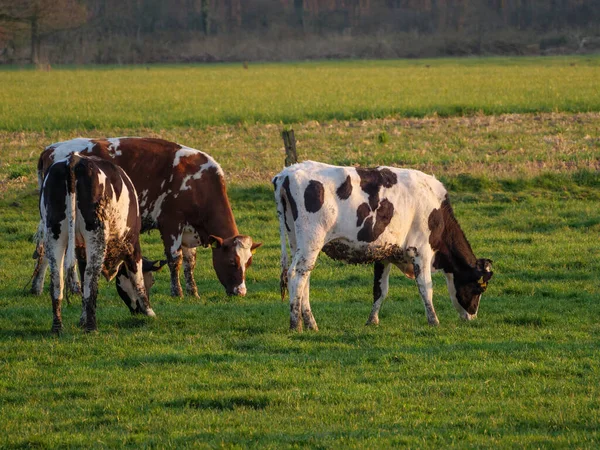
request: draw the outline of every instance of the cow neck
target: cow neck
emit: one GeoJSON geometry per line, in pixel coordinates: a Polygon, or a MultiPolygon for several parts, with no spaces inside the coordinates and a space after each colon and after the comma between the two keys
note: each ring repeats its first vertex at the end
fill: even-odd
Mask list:
{"type": "Polygon", "coordinates": [[[439,251],[453,268],[459,271],[468,267],[473,269],[476,264],[476,258],[468,241],[464,233],[456,219],[449,201],[446,198],[441,205],[441,210],[443,221],[442,242],[440,246],[439,251]]]}
{"type": "Polygon", "coordinates": [[[204,226],[205,230],[208,235],[215,235],[224,238],[224,239],[238,235],[238,231],[233,214],[227,202],[227,208],[223,207],[219,208],[213,208],[208,214],[204,226]]]}
{"type": "Polygon", "coordinates": [[[225,187],[224,182],[220,177],[215,177],[216,182],[211,190],[214,194],[210,196],[202,211],[203,218],[199,221],[198,225],[205,231],[207,236],[214,235],[224,239],[239,235],[238,230],[225,187]]]}

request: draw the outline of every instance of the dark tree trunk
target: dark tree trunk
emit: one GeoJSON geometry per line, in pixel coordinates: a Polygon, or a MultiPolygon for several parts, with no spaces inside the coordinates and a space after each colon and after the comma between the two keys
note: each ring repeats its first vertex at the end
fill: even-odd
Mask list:
{"type": "Polygon", "coordinates": [[[304,0],[294,0],[294,7],[296,18],[296,23],[299,28],[303,31],[304,31],[304,0]]]}
{"type": "Polygon", "coordinates": [[[39,63],[40,38],[39,33],[38,19],[36,15],[31,18],[31,63],[35,65],[39,63]]]}
{"type": "Polygon", "coordinates": [[[201,26],[204,35],[208,36],[210,33],[210,11],[209,0],[201,0],[201,10],[200,14],[201,26]]]}

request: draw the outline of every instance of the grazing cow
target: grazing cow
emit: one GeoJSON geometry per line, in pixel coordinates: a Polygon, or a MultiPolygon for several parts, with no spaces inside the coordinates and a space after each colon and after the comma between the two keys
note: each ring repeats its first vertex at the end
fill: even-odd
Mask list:
{"type": "Polygon", "coordinates": [[[432,302],[432,269],[444,271],[452,302],[462,318],[469,320],[476,316],[481,295],[485,291],[492,274],[490,260],[476,258],[464,234],[455,218],[443,185],[433,177],[418,171],[388,167],[367,168],[339,167],[308,161],[285,168],[273,180],[280,226],[282,274],[281,278],[282,298],[289,281],[290,309],[290,328],[301,330],[300,313],[307,328],[318,330],[310,308],[309,297],[309,278],[321,249],[333,259],[355,264],[374,263],[373,307],[367,324],[379,324],[378,312],[387,293],[391,264],[395,265],[407,276],[416,280],[430,326],[439,324],[432,302]],[[288,271],[287,236],[291,252],[291,264],[288,271]]]}
{"type": "MultiPolygon", "coordinates": [[[[196,259],[196,246],[211,246],[213,265],[219,280],[228,294],[244,296],[247,291],[245,280],[246,270],[251,265],[253,251],[262,243],[254,243],[251,237],[239,234],[227,195],[223,171],[218,163],[206,153],[164,140],[147,138],[125,138],[95,139],[80,138],[49,145],[40,156],[38,164],[38,178],[41,179],[50,165],[74,152],[79,152],[84,155],[92,155],[117,164],[128,174],[137,190],[143,231],[158,229],[161,235],[171,274],[171,296],[183,296],[179,278],[179,270],[183,259],[187,291],[190,295],[199,296],[193,275],[196,259]]],[[[41,293],[45,268],[42,249],[39,245],[36,254],[40,255],[32,286],[32,293],[41,293]]]]}
{"type": "Polygon", "coordinates": [[[82,307],[81,324],[87,332],[97,329],[95,312],[99,277],[102,273],[109,281],[119,274],[117,286],[120,295],[132,312],[155,316],[149,302],[144,282],[143,267],[139,239],[141,225],[136,191],[131,181],[122,169],[107,161],[93,157],[85,157],[76,153],[51,165],[44,180],[40,196],[40,212],[43,225],[44,244],[51,271],[51,295],[54,315],[52,331],[58,333],[62,328],[61,305],[63,293],[63,267],[74,267],[76,257],[82,278],[82,307]]]}

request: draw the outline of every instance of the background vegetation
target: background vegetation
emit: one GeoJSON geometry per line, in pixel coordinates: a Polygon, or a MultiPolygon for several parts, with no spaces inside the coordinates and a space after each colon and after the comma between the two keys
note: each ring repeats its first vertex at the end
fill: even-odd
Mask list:
{"type": "Polygon", "coordinates": [[[593,0],[330,0],[56,0],[0,0],[0,62],[41,64],[56,63],[97,64],[169,62],[270,61],[313,59],[427,57],[481,55],[523,55],[587,53],[600,50],[600,4],[593,0]]]}
{"type": "MultiPolygon", "coordinates": [[[[449,188],[456,214],[477,255],[493,259],[495,273],[475,321],[462,323],[451,305],[442,275],[434,276],[434,302],[442,325],[429,328],[415,283],[392,271],[390,296],[383,305],[380,327],[364,327],[371,305],[372,267],[342,265],[322,255],[311,281],[312,305],[320,332],[288,333],[289,308],[278,294],[279,235],[269,178],[281,169],[283,158],[279,100],[256,92],[256,84],[243,84],[256,67],[221,66],[146,69],[0,72],[0,80],[9,83],[1,101],[0,160],[0,288],[0,448],[79,446],[388,448],[392,446],[429,447],[598,447],[600,414],[599,281],[600,120],[598,91],[591,89],[589,79],[598,79],[597,59],[561,59],[428,61],[429,68],[403,63],[343,63],[343,72],[330,64],[267,65],[256,68],[265,92],[280,92],[282,77],[294,86],[293,92],[282,91],[281,99],[291,110],[285,118],[297,133],[299,157],[346,165],[388,164],[421,169],[442,179],[449,188]],[[196,274],[202,298],[169,298],[168,273],[160,273],[151,297],[157,320],[132,318],[116,294],[114,283],[101,283],[98,333],[86,335],[76,326],[80,310],[75,297],[63,313],[66,329],[61,338],[52,337],[50,296],[34,297],[23,291],[33,267],[31,238],[38,218],[35,166],[39,151],[48,143],[79,136],[149,135],[165,137],[207,151],[219,161],[227,174],[231,199],[240,230],[263,242],[248,276],[249,295],[243,299],[226,297],[212,270],[209,251],[200,251],[196,274]],[[440,95],[430,97],[411,76],[416,70],[440,95]],[[394,86],[414,88],[415,95],[398,95],[388,101],[394,86]],[[394,83],[386,83],[381,71],[395,71],[394,83]],[[553,81],[556,70],[569,77],[569,83],[553,81]],[[336,87],[329,98],[318,86],[336,87]],[[43,85],[51,92],[66,92],[63,98],[44,93],[43,85]],[[213,80],[213,93],[198,80],[213,80]],[[506,109],[494,110],[499,95],[506,109]],[[467,111],[455,105],[478,105],[467,111]],[[426,76],[439,71],[435,83],[426,76]],[[100,108],[89,99],[100,98],[100,108]]],[[[143,253],[156,259],[163,253],[157,233],[144,236],[143,253]]]]}

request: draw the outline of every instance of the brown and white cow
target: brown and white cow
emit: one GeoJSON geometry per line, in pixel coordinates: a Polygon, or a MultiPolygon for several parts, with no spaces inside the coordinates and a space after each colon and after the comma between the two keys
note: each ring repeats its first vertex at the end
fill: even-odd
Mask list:
{"type": "Polygon", "coordinates": [[[367,324],[378,324],[380,307],[387,294],[390,269],[394,264],[409,277],[415,279],[424,304],[429,324],[439,324],[432,302],[432,270],[440,270],[444,272],[452,302],[462,318],[469,320],[476,317],[480,299],[492,275],[490,260],[476,258],[464,234],[455,218],[444,186],[433,177],[415,170],[384,167],[370,168],[340,167],[309,161],[285,168],[273,179],[281,234],[282,297],[288,282],[290,299],[290,329],[302,330],[301,313],[306,328],[317,330],[317,325],[310,308],[309,295],[309,278],[321,250],[334,259],[354,264],[373,263],[375,271],[373,292],[374,302],[367,324]],[[287,237],[291,252],[291,263],[288,269],[287,237]]]}
{"type": "Polygon", "coordinates": [[[53,322],[52,331],[59,332],[62,328],[61,305],[63,294],[63,270],[74,266],[76,257],[82,278],[82,307],[81,324],[88,332],[96,329],[96,306],[99,278],[102,273],[108,281],[120,274],[117,286],[120,295],[133,313],[142,313],[149,316],[155,316],[149,302],[144,281],[143,266],[139,240],[141,225],[136,191],[131,181],[122,169],[109,162],[98,158],[81,156],[75,153],[49,167],[40,195],[40,212],[45,240],[45,249],[51,272],[51,295],[53,307],[53,322]]]}
{"type": "MultiPolygon", "coordinates": [[[[181,297],[182,291],[179,279],[179,270],[183,261],[187,292],[191,295],[198,295],[193,273],[195,267],[197,246],[211,246],[213,265],[219,280],[228,294],[244,296],[247,291],[245,280],[246,271],[252,260],[252,253],[262,243],[254,243],[251,237],[239,234],[227,195],[224,174],[219,164],[209,155],[200,151],[161,139],[143,138],[121,138],[99,139],[79,138],[54,144],[47,147],[40,156],[38,164],[38,178],[43,178],[44,173],[53,162],[64,158],[75,151],[85,155],[92,155],[115,163],[128,174],[137,190],[143,231],[158,229],[161,235],[171,274],[171,295],[181,297]]],[[[39,294],[43,288],[44,260],[40,256],[31,292],[39,294]]],[[[43,255],[43,249],[38,247],[38,254],[43,255]]]]}

